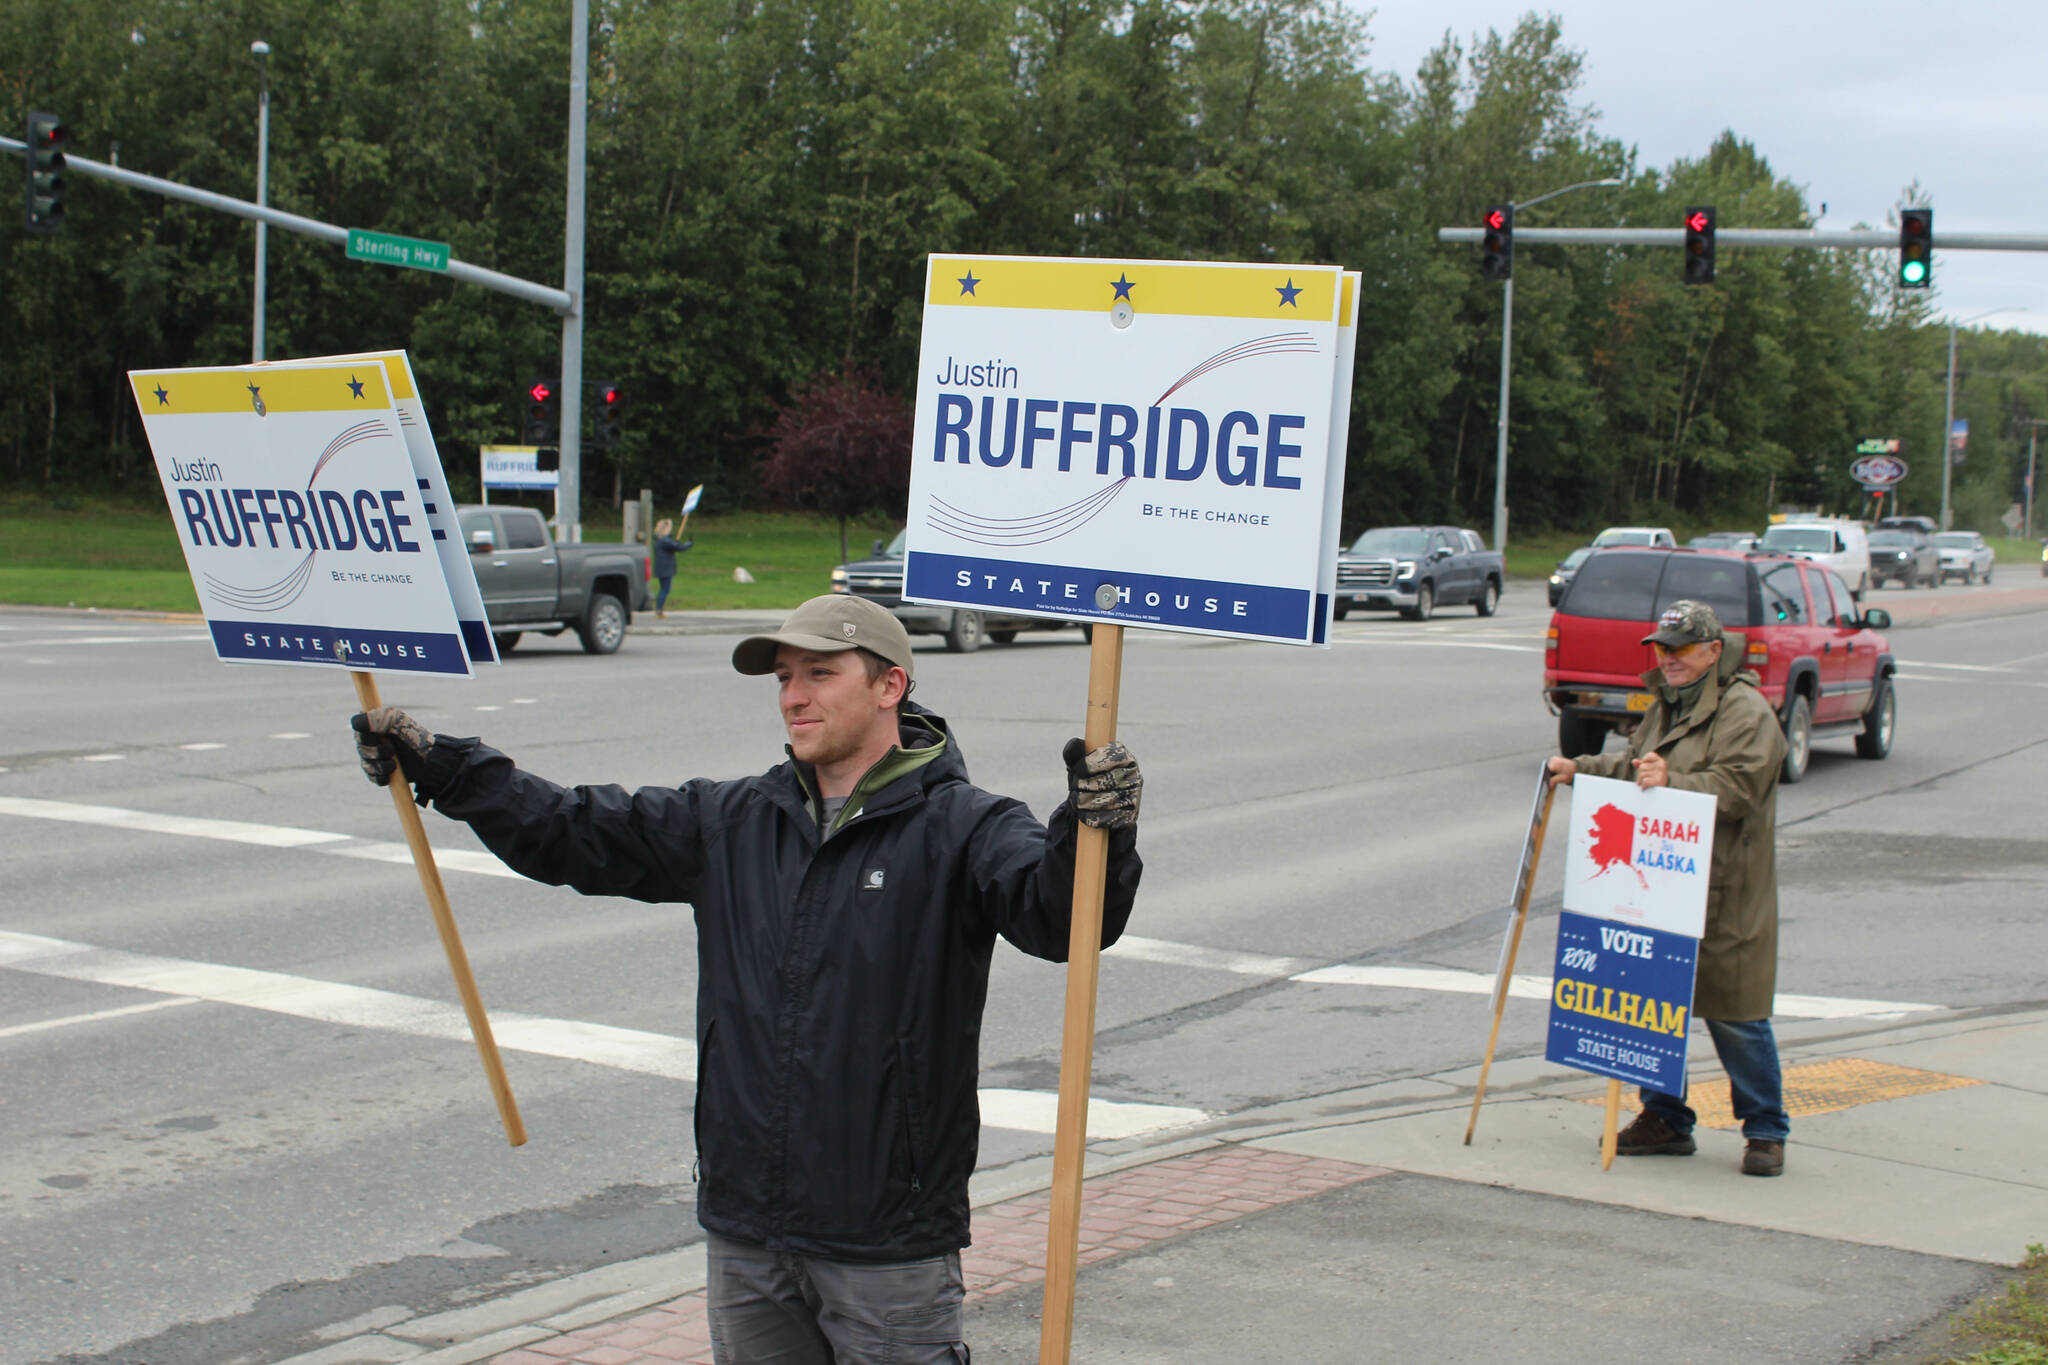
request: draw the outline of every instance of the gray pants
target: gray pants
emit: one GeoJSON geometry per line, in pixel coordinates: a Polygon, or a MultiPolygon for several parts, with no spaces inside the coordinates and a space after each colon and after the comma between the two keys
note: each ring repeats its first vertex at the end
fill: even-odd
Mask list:
{"type": "Polygon", "coordinates": [[[718,1365],[968,1365],[970,1354],[964,1342],[963,1287],[958,1253],[898,1263],[841,1262],[764,1248],[707,1234],[709,1324],[718,1365]]]}

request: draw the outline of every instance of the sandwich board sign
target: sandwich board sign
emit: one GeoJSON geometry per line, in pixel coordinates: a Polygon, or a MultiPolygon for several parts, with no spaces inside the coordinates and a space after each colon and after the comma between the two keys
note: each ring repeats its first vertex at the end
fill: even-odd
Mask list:
{"type": "Polygon", "coordinates": [[[453,510],[424,491],[382,363],[131,371],[131,384],[217,656],[225,662],[290,665],[471,677],[471,660],[433,536],[453,510]]]}
{"type": "Polygon", "coordinates": [[[1570,830],[1545,1059],[1673,1095],[1684,1091],[1688,1030],[1700,938],[1704,933],[1715,811],[1712,795],[1581,775],[1573,779],[1570,830]]]}
{"type": "Polygon", "coordinates": [[[1335,539],[1357,287],[1335,266],[937,255],[929,259],[910,479],[905,596],[919,602],[1298,644],[1323,643],[1335,570],[1335,539]]]}

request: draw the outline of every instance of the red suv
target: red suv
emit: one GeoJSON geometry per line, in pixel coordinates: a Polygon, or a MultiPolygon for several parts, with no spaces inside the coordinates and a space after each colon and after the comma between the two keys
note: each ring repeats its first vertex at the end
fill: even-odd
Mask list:
{"type": "Polygon", "coordinates": [[[1669,603],[1686,598],[1709,603],[1727,628],[1746,636],[1746,665],[1762,678],[1761,690],[1780,716],[1788,742],[1781,780],[1790,784],[1804,777],[1814,737],[1853,734],[1858,755],[1879,760],[1890,752],[1895,724],[1894,660],[1882,631],[1892,625],[1888,612],[1862,609],[1838,574],[1825,566],[1789,557],[1714,550],[1630,548],[1598,550],[1581,565],[1552,617],[1545,655],[1544,696],[1559,719],[1559,750],[1567,757],[1600,751],[1610,730],[1629,728],[1654,700],[1639,678],[1654,667],[1652,648],[1640,642],[1669,603]]]}

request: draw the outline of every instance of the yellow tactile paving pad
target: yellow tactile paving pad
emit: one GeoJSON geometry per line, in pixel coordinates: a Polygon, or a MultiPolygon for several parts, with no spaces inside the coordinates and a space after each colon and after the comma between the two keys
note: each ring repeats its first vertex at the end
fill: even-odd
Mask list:
{"type": "MultiPolygon", "coordinates": [[[[1797,1117],[1838,1111],[1870,1103],[1980,1084],[1981,1080],[1854,1058],[1795,1065],[1783,1071],[1784,1098],[1788,1116],[1797,1117]]],[[[1739,1125],[1731,1109],[1729,1086],[1723,1077],[1692,1084],[1688,1100],[1702,1127],[1731,1130],[1739,1125]]],[[[1640,1108],[1633,1087],[1624,1092],[1624,1107],[1632,1111],[1640,1108]]],[[[1583,1103],[1604,1105],[1605,1091],[1582,1098],[1583,1103]]]]}

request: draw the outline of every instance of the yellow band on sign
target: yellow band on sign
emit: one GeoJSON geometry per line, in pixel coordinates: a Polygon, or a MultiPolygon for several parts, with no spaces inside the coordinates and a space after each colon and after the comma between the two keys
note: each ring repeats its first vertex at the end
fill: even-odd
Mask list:
{"type": "Polygon", "coordinates": [[[144,415],[180,415],[256,411],[259,401],[263,412],[388,411],[391,403],[382,365],[373,360],[359,366],[305,369],[280,367],[138,372],[130,376],[136,399],[144,415]]]}
{"type": "Polygon", "coordinates": [[[966,307],[1103,312],[1124,301],[1138,314],[1188,315],[1328,323],[1335,318],[1340,273],[1334,266],[1282,266],[1006,257],[932,257],[927,304],[966,307]]]}

